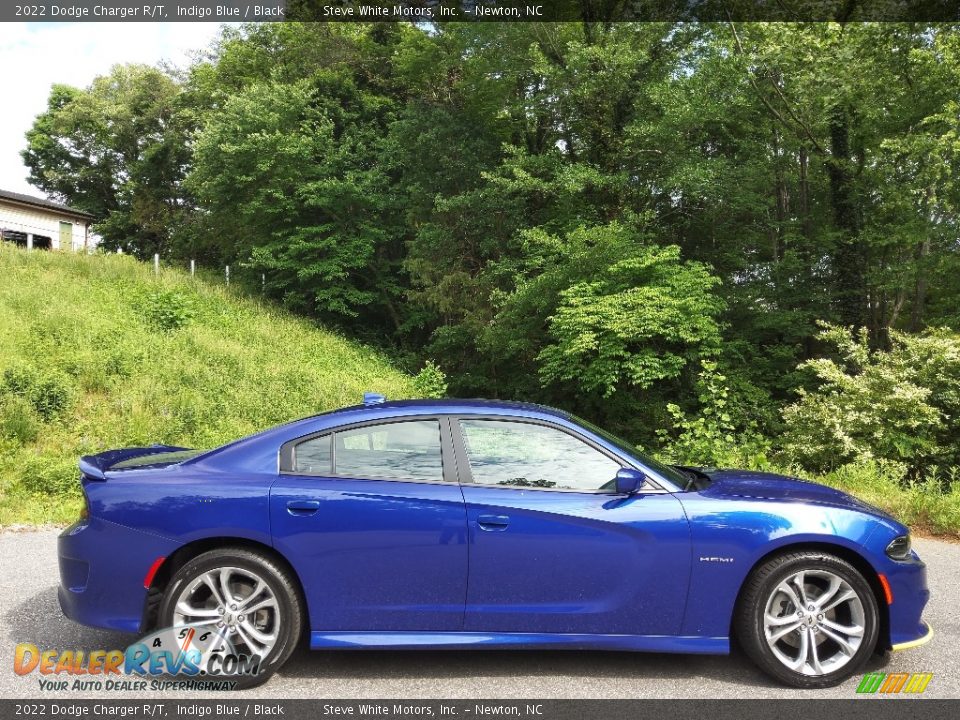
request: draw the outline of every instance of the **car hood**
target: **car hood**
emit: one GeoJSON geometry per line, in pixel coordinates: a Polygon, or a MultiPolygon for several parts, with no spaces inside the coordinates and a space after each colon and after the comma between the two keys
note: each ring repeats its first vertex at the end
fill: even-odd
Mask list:
{"type": "Polygon", "coordinates": [[[889,514],[849,494],[821,484],[776,474],[741,470],[719,470],[711,468],[696,468],[711,479],[711,485],[699,493],[704,497],[723,498],[748,498],[821,505],[865,512],[888,519],[893,519],[889,514]]]}

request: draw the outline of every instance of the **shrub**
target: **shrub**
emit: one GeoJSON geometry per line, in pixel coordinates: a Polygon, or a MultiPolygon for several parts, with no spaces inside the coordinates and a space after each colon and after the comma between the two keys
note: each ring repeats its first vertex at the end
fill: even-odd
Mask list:
{"type": "Polygon", "coordinates": [[[432,361],[428,360],[419,373],[415,376],[413,381],[414,391],[419,397],[428,398],[441,398],[446,395],[448,386],[445,373],[432,361]]]}
{"type": "Polygon", "coordinates": [[[42,373],[26,367],[14,367],[4,370],[1,389],[7,394],[25,399],[44,421],[50,421],[69,407],[72,400],[72,390],[68,380],[62,376],[50,373],[42,373]]]}
{"type": "Polygon", "coordinates": [[[0,435],[16,440],[23,444],[33,442],[39,434],[39,421],[32,405],[22,397],[14,396],[9,396],[0,403],[0,435]]]}
{"type": "Polygon", "coordinates": [[[172,331],[187,325],[196,315],[194,304],[188,296],[178,290],[156,290],[146,294],[140,301],[138,309],[140,314],[147,324],[163,331],[172,331]]]}
{"type": "Polygon", "coordinates": [[[695,465],[710,465],[720,467],[762,467],[766,465],[769,444],[756,429],[756,424],[738,400],[732,397],[726,376],[719,371],[717,362],[704,360],[696,382],[698,409],[694,416],[688,417],[678,405],[670,403],[667,409],[674,422],[674,437],[665,431],[658,432],[664,447],[664,454],[675,461],[695,465]]]}
{"type": "Polygon", "coordinates": [[[51,420],[69,407],[72,395],[71,389],[67,381],[60,377],[52,375],[40,377],[31,394],[31,401],[38,414],[46,421],[51,420]]]}
{"type": "Polygon", "coordinates": [[[28,396],[36,380],[36,375],[35,371],[27,367],[12,367],[4,370],[3,374],[2,387],[6,392],[13,395],[28,396]]]}
{"type": "Polygon", "coordinates": [[[79,496],[81,492],[79,478],[79,473],[75,460],[58,458],[34,454],[24,456],[19,475],[19,486],[28,492],[56,496],[79,496]]]}
{"type": "Polygon", "coordinates": [[[783,411],[787,429],[784,444],[785,456],[807,468],[823,471],[850,463],[860,463],[875,460],[904,463],[911,477],[917,477],[931,465],[956,466],[960,458],[960,428],[956,421],[960,405],[960,340],[940,330],[920,336],[893,333],[889,352],[870,350],[865,333],[825,325],[819,337],[837,348],[838,359],[824,358],[808,361],[799,367],[812,371],[819,383],[814,390],[800,390],[800,400],[783,411]]]}

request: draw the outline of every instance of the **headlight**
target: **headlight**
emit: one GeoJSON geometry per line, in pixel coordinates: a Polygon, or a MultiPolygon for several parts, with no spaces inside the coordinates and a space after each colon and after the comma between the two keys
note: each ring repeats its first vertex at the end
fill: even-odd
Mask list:
{"type": "Polygon", "coordinates": [[[889,543],[885,550],[886,555],[895,560],[901,561],[906,560],[910,557],[911,549],[911,540],[909,535],[903,535],[895,538],[889,543]]]}

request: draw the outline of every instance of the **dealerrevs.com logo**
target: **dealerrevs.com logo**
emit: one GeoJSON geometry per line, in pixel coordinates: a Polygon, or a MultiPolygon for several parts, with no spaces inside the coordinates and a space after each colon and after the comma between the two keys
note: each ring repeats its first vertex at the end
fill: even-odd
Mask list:
{"type": "Polygon", "coordinates": [[[238,654],[226,638],[208,627],[180,626],[154,632],[124,649],[106,650],[42,649],[31,643],[21,643],[16,646],[14,658],[14,673],[23,676],[36,672],[39,676],[39,689],[43,691],[130,691],[153,690],[231,690],[236,688],[239,679],[248,679],[259,675],[262,658],[258,655],[238,654]]]}
{"type": "Polygon", "coordinates": [[[874,694],[919,694],[924,692],[933,676],[932,673],[877,673],[865,674],[856,690],[857,693],[874,694]]]}

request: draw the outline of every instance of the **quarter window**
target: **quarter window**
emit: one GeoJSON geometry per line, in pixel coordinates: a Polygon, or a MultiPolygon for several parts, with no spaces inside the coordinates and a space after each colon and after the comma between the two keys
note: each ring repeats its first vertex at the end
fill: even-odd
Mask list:
{"type": "Polygon", "coordinates": [[[296,472],[311,474],[330,474],[332,470],[332,463],[331,448],[332,436],[327,435],[302,442],[295,447],[293,469],[296,472]]]}
{"type": "Polygon", "coordinates": [[[490,420],[460,420],[460,426],[474,483],[484,485],[562,489],[592,491],[613,489],[620,464],[576,437],[555,428],[528,423],[490,420]]]}
{"type": "Polygon", "coordinates": [[[335,471],[339,477],[406,479],[422,481],[443,481],[440,428],[437,420],[418,420],[366,426],[334,434],[335,449],[334,453],[335,471]]]}

